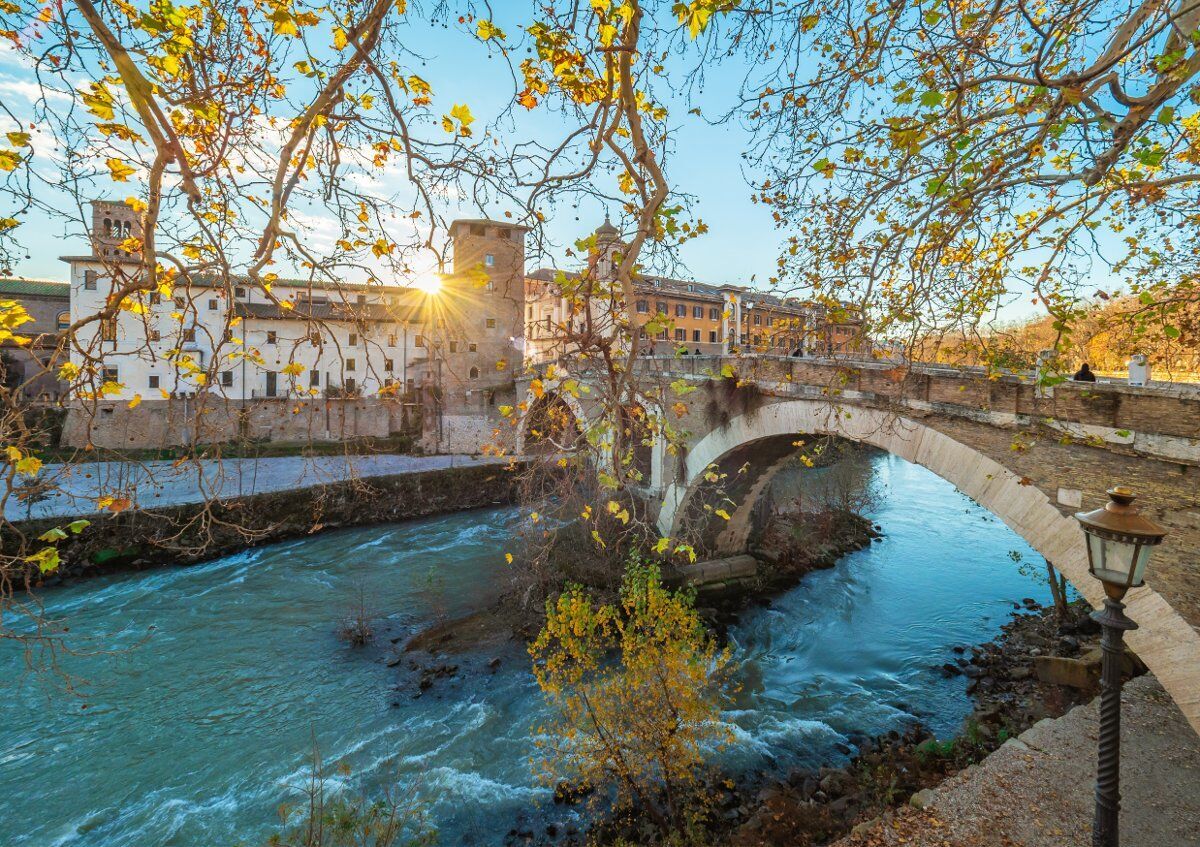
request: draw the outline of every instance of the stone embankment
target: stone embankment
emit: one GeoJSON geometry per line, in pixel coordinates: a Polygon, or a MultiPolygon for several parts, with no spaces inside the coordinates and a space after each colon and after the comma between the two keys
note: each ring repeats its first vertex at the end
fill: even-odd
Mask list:
{"type": "MultiPolygon", "coordinates": [[[[62,564],[46,582],[96,575],[118,569],[143,568],[169,564],[189,564],[235,553],[250,547],[304,536],[333,529],[399,521],[513,502],[516,474],[503,465],[473,465],[388,476],[377,476],[205,502],[87,515],[90,524],[81,534],[69,534],[57,543],[62,564]]],[[[29,546],[42,546],[36,539],[51,529],[68,525],[71,516],[18,521],[0,542],[0,550],[7,555],[18,555],[23,536],[29,546]]]]}

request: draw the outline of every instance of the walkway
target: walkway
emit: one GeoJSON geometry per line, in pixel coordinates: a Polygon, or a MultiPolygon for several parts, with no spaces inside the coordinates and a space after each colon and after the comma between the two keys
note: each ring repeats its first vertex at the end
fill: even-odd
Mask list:
{"type": "MultiPolygon", "coordinates": [[[[1043,720],[995,752],[979,766],[970,768],[937,787],[923,810],[907,808],[861,833],[839,840],[834,847],[1073,847],[1090,843],[1097,737],[1097,701],[1055,719],[1043,720]]],[[[1123,710],[1121,847],[1200,847],[1200,740],[1156,680],[1148,674],[1129,683],[1125,688],[1123,710]]]]}
{"type": "Polygon", "coordinates": [[[37,479],[55,489],[35,503],[23,503],[11,497],[4,511],[9,520],[96,514],[99,497],[129,498],[133,507],[150,508],[201,502],[207,499],[221,499],[314,486],[360,478],[395,475],[470,465],[498,463],[508,459],[454,455],[422,456],[372,455],[354,456],[286,457],[192,461],[179,464],[173,461],[129,462],[102,462],[46,465],[37,479]]]}

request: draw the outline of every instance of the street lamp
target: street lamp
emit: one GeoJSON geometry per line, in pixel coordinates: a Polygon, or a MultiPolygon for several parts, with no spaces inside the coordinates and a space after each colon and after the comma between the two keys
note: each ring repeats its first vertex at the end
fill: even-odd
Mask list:
{"type": "Polygon", "coordinates": [[[1162,542],[1166,531],[1142,515],[1133,504],[1135,497],[1131,489],[1119,485],[1106,491],[1111,501],[1100,509],[1075,515],[1085,533],[1091,574],[1102,582],[1106,594],[1103,610],[1091,614],[1102,627],[1102,655],[1099,752],[1095,797],[1096,801],[1093,829],[1093,847],[1118,847],[1119,786],[1121,666],[1124,649],[1124,631],[1136,629],[1138,625],[1124,614],[1123,598],[1129,588],[1140,586],[1153,548],[1162,542]]]}

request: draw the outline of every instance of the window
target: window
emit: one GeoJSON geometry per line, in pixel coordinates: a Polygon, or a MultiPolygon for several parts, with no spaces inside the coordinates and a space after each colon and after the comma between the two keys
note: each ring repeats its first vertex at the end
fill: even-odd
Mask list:
{"type": "Polygon", "coordinates": [[[233,384],[233,372],[229,370],[221,372],[221,385],[224,387],[231,387],[233,384]]]}
{"type": "Polygon", "coordinates": [[[96,271],[90,270],[84,271],[84,286],[85,290],[96,290],[98,275],[96,271]]]}
{"type": "Polygon", "coordinates": [[[346,364],[346,371],[356,371],[356,358],[348,358],[345,360],[346,364]]]}
{"type": "Polygon", "coordinates": [[[104,382],[119,382],[119,372],[117,367],[104,367],[102,370],[102,378],[104,382]]]}
{"type": "Polygon", "coordinates": [[[480,375],[480,371],[478,367],[472,366],[469,371],[469,377],[472,381],[478,379],[480,375]]]}
{"type": "Polygon", "coordinates": [[[273,397],[277,396],[277,382],[278,374],[275,372],[269,371],[265,373],[266,379],[266,384],[265,395],[268,397],[273,397]]]}
{"type": "Polygon", "coordinates": [[[488,318],[486,321],[486,327],[491,329],[496,327],[496,319],[492,318],[488,318]]]}
{"type": "Polygon", "coordinates": [[[762,326],[762,314],[755,314],[753,317],[753,322],[755,326],[762,326]]]}
{"type": "Polygon", "coordinates": [[[148,378],[148,388],[156,389],[160,387],[160,376],[155,374],[151,374],[148,378]]]}
{"type": "Polygon", "coordinates": [[[234,290],[236,298],[246,298],[246,288],[241,286],[237,286],[234,290]]]}
{"type": "Polygon", "coordinates": [[[344,383],[345,390],[348,392],[354,392],[356,389],[356,380],[353,378],[347,378],[344,383]]]}
{"type": "Polygon", "coordinates": [[[483,225],[477,224],[470,224],[469,230],[471,235],[480,236],[485,236],[485,229],[483,225]]]}
{"type": "Polygon", "coordinates": [[[687,286],[687,291],[690,292],[694,292],[695,288],[693,283],[688,283],[687,286]]]}
{"type": "Polygon", "coordinates": [[[397,344],[397,335],[393,333],[388,335],[387,341],[388,347],[395,347],[397,344]]]}
{"type": "Polygon", "coordinates": [[[267,331],[266,336],[266,344],[273,345],[277,343],[277,331],[267,331]]]}
{"type": "Polygon", "coordinates": [[[468,352],[475,353],[478,349],[478,345],[475,343],[468,343],[468,352]]]}
{"type": "Polygon", "coordinates": [[[211,311],[216,311],[218,308],[218,301],[214,298],[210,298],[208,301],[208,309],[211,311]]]}
{"type": "Polygon", "coordinates": [[[384,360],[384,370],[390,372],[394,370],[394,361],[390,358],[384,360]]]}
{"type": "Polygon", "coordinates": [[[309,374],[309,383],[310,387],[316,388],[320,386],[320,371],[313,369],[309,374]]]}
{"type": "Polygon", "coordinates": [[[152,342],[157,342],[161,340],[161,334],[159,330],[150,330],[148,336],[148,340],[152,342]]]}
{"type": "Polygon", "coordinates": [[[485,267],[495,267],[495,258],[494,254],[485,254],[485,267]]]}
{"type": "Polygon", "coordinates": [[[693,330],[692,337],[693,342],[701,342],[701,331],[697,329],[693,330]]]}
{"type": "Polygon", "coordinates": [[[458,353],[458,342],[452,339],[449,343],[449,353],[458,353]]]}
{"type": "Polygon", "coordinates": [[[58,313],[56,321],[56,327],[58,331],[64,331],[70,327],[70,316],[68,311],[63,311],[58,313]]]}
{"type": "Polygon", "coordinates": [[[774,325],[774,318],[773,316],[769,316],[768,315],[766,324],[769,328],[770,327],[774,325]]]}
{"type": "Polygon", "coordinates": [[[686,312],[687,307],[683,304],[676,304],[675,309],[675,317],[686,317],[687,311],[686,312]]]}
{"type": "Polygon", "coordinates": [[[356,304],[361,306],[366,304],[366,296],[363,294],[358,294],[356,297],[356,304]]]}
{"type": "Polygon", "coordinates": [[[352,347],[358,346],[358,333],[350,333],[349,336],[348,345],[352,347]]]}
{"type": "Polygon", "coordinates": [[[534,311],[532,304],[531,306],[528,306],[528,319],[532,320],[534,311]]]}
{"type": "Polygon", "coordinates": [[[721,317],[721,310],[718,308],[709,308],[709,319],[715,321],[719,320],[721,317]]]}
{"type": "Polygon", "coordinates": [[[686,331],[680,328],[675,330],[675,341],[686,341],[686,331]]]}
{"type": "Polygon", "coordinates": [[[117,339],[117,321],[113,318],[101,320],[100,328],[101,340],[105,342],[115,342],[117,339]]]}
{"type": "Polygon", "coordinates": [[[645,299],[636,301],[636,309],[638,313],[648,313],[649,310],[648,305],[648,301],[644,300],[645,299]]]}
{"type": "Polygon", "coordinates": [[[709,331],[709,343],[716,343],[718,339],[717,338],[717,331],[709,331]]]}
{"type": "Polygon", "coordinates": [[[702,319],[704,315],[704,307],[696,305],[692,309],[692,317],[695,319],[702,319]]]}
{"type": "Polygon", "coordinates": [[[421,335],[415,335],[415,347],[420,348],[425,348],[425,338],[421,335]]]}
{"type": "Polygon", "coordinates": [[[196,338],[196,331],[194,328],[190,328],[183,331],[183,342],[195,342],[196,338]]]}

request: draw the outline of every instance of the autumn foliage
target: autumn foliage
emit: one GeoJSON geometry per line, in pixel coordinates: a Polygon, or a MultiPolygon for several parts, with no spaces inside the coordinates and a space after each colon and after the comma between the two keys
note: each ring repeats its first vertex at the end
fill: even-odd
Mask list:
{"type": "Polygon", "coordinates": [[[701,818],[704,808],[700,779],[706,757],[729,740],[727,729],[719,720],[721,690],[730,658],[704,629],[688,592],[664,589],[658,568],[635,557],[629,561],[618,604],[597,604],[582,587],[572,586],[548,604],[545,626],[530,648],[536,679],[556,718],[541,729],[536,769],[541,780],[596,790],[597,801],[613,800],[617,811],[638,811],[659,828],[661,834],[685,832],[701,818]]]}

